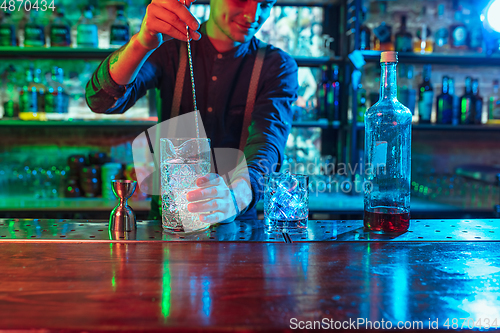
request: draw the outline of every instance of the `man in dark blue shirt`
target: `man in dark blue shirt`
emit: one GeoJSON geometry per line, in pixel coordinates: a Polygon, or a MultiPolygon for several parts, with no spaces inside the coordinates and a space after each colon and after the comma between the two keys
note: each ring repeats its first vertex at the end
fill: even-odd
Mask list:
{"type": "MultiPolygon", "coordinates": [[[[209,20],[200,26],[184,4],[175,0],[153,0],[148,7],[139,33],[133,36],[130,41],[103,61],[93,75],[86,88],[86,99],[90,108],[97,113],[123,113],[150,89],[159,88],[161,99],[161,108],[158,112],[159,122],[170,118],[177,70],[179,66],[179,49],[182,41],[187,41],[186,33],[195,41],[191,43],[196,90],[197,104],[207,136],[214,148],[239,148],[243,124],[244,112],[254,63],[261,43],[254,35],[269,16],[274,0],[210,0],[211,11],[209,20]]],[[[212,174],[198,179],[197,185],[202,188],[188,193],[188,201],[211,199],[203,203],[191,203],[187,208],[192,212],[201,212],[200,221],[213,223],[233,221],[236,217],[243,219],[256,219],[255,203],[263,197],[263,176],[269,172],[278,171],[283,159],[285,146],[292,124],[291,105],[297,97],[298,84],[296,61],[281,50],[268,45],[263,63],[244,152],[247,162],[250,179],[238,179],[231,185],[232,192],[222,178],[212,174]],[[227,203],[236,201],[237,209],[229,209],[227,203]]],[[[194,111],[190,82],[188,78],[183,85],[179,115],[194,111]]],[[[152,211],[158,217],[159,207],[153,199],[152,211]]]]}

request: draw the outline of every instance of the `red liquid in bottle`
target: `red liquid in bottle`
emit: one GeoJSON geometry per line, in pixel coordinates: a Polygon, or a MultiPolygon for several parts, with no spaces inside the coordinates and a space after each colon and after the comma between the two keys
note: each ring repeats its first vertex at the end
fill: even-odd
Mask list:
{"type": "Polygon", "coordinates": [[[364,213],[364,224],[365,230],[375,231],[392,232],[402,232],[407,231],[409,227],[410,213],[405,211],[401,209],[396,208],[376,207],[369,211],[365,210],[364,213]]]}

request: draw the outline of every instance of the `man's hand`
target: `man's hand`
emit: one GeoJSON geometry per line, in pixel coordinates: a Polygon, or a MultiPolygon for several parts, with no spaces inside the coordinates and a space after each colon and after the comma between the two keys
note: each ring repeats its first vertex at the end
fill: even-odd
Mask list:
{"type": "Polygon", "coordinates": [[[201,39],[201,34],[196,31],[200,26],[196,18],[190,12],[188,8],[194,0],[153,0],[147,7],[145,16],[142,22],[140,31],[137,35],[138,41],[145,49],[152,50],[158,47],[165,41],[175,38],[183,41],[187,41],[187,25],[190,29],[189,34],[190,38],[197,40],[201,39]]]}
{"type": "Polygon", "coordinates": [[[206,201],[187,204],[189,212],[206,213],[204,214],[200,214],[200,221],[208,223],[228,223],[234,221],[239,211],[237,211],[236,202],[234,195],[229,188],[222,177],[215,173],[211,173],[206,176],[198,178],[196,184],[196,185],[202,188],[187,192],[187,199],[192,202],[195,201],[208,200],[206,201]]]}

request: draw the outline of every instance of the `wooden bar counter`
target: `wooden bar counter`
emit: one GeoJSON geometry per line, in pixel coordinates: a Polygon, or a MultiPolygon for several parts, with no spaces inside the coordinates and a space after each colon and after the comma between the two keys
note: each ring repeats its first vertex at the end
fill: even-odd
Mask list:
{"type": "Polygon", "coordinates": [[[130,239],[108,235],[105,221],[35,220],[4,220],[0,222],[0,330],[31,330],[41,332],[146,331],[193,332],[200,331],[279,332],[315,329],[358,329],[380,331],[384,328],[404,328],[416,331],[431,331],[474,328],[489,326],[500,327],[500,220],[431,220],[411,221],[410,230],[402,235],[381,235],[364,232],[361,221],[310,221],[308,230],[299,235],[284,233],[266,234],[260,221],[245,222],[237,221],[229,225],[214,227],[198,235],[181,238],[161,233],[161,227],[153,222],[139,222],[136,235],[130,239]]]}

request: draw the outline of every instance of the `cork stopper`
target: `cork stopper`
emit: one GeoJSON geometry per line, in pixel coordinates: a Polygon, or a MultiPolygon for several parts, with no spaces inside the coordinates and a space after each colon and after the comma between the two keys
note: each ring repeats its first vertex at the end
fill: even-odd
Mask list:
{"type": "Polygon", "coordinates": [[[383,63],[398,63],[397,52],[391,51],[385,51],[387,52],[382,52],[381,55],[380,62],[383,63]]]}

